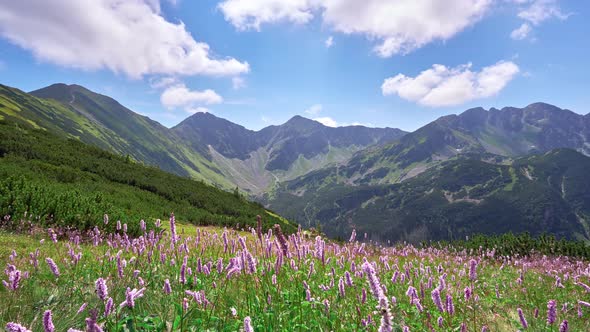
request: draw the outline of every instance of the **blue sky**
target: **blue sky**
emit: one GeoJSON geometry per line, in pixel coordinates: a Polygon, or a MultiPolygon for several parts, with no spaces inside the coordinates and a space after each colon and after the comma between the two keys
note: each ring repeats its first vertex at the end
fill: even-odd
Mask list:
{"type": "Polygon", "coordinates": [[[543,101],[584,114],[590,112],[589,75],[590,44],[587,36],[590,26],[587,22],[590,6],[587,1],[545,0],[365,0],[174,0],[96,0],[92,1],[60,0],[46,2],[24,0],[1,4],[0,9],[0,83],[30,91],[57,82],[74,83],[113,97],[129,108],[171,127],[196,111],[206,111],[253,129],[282,123],[297,114],[317,119],[331,126],[357,124],[413,130],[443,115],[460,112],[471,107],[525,106],[535,101],[543,101]]]}

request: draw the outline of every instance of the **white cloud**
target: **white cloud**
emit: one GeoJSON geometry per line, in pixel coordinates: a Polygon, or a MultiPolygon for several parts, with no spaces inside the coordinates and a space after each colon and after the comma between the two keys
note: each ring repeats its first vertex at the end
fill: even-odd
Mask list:
{"type": "Polygon", "coordinates": [[[316,115],[320,113],[322,111],[323,107],[321,104],[314,104],[303,112],[309,115],[316,115]]]}
{"type": "Polygon", "coordinates": [[[232,80],[232,86],[234,90],[237,90],[246,87],[246,82],[244,78],[240,77],[233,77],[232,80]]]}
{"type": "Polygon", "coordinates": [[[192,109],[197,105],[210,104],[217,104],[222,102],[224,99],[211,89],[207,89],[202,91],[196,91],[188,89],[183,83],[180,83],[175,85],[167,87],[163,92],[160,99],[162,104],[168,109],[172,109],[184,106],[185,110],[192,109]]]}
{"type": "Polygon", "coordinates": [[[201,113],[210,113],[210,111],[208,108],[202,107],[189,107],[185,109],[186,112],[190,114],[201,113]]]}
{"type": "Polygon", "coordinates": [[[528,23],[523,23],[520,27],[512,31],[510,35],[512,39],[517,40],[522,40],[528,37],[528,36],[532,29],[528,23]]]}
{"type": "Polygon", "coordinates": [[[319,122],[328,127],[333,127],[333,128],[337,127],[356,126],[374,127],[374,125],[370,123],[352,122],[354,123],[341,123],[330,117],[317,117],[319,118],[315,118],[312,120],[319,122]]]}
{"type": "Polygon", "coordinates": [[[352,122],[354,123],[343,125],[346,126],[356,126],[373,127],[374,129],[375,125],[372,123],[366,123],[356,122],[352,122]]]}
{"type": "Polygon", "coordinates": [[[404,99],[417,102],[420,104],[433,107],[458,105],[473,100],[489,97],[497,94],[512,80],[519,71],[518,66],[511,61],[501,61],[493,65],[483,68],[478,72],[471,71],[471,63],[452,68],[436,64],[430,69],[423,71],[416,77],[408,77],[402,74],[386,79],[381,87],[383,95],[391,95],[395,94],[404,99]]]}
{"type": "Polygon", "coordinates": [[[282,21],[286,21],[297,24],[303,24],[309,22],[313,17],[313,11],[314,7],[311,0],[226,0],[218,5],[225,17],[225,19],[237,28],[241,30],[252,29],[259,30],[262,23],[274,23],[282,21]]]}
{"type": "Polygon", "coordinates": [[[180,83],[178,79],[174,77],[153,77],[149,79],[149,83],[151,87],[155,89],[159,89],[163,88],[180,83]]]}
{"type": "Polygon", "coordinates": [[[532,30],[531,24],[536,26],[547,20],[554,18],[561,20],[567,19],[571,14],[567,14],[563,13],[558,3],[558,0],[512,0],[511,2],[519,5],[518,16],[525,21],[520,27],[512,31],[511,38],[517,40],[521,40],[526,38],[532,30]]]}
{"type": "Polygon", "coordinates": [[[319,122],[325,126],[330,127],[337,127],[338,125],[338,124],[335,120],[330,117],[318,117],[320,118],[315,118],[312,120],[319,122]]]}
{"type": "Polygon", "coordinates": [[[326,48],[330,48],[332,47],[334,43],[334,39],[333,36],[329,36],[327,40],[326,39],[325,44],[326,48]]]}
{"type": "Polygon", "coordinates": [[[156,0],[96,0],[92,1],[66,0],[40,1],[36,0],[20,0],[16,1],[3,1],[0,7],[0,35],[17,45],[32,52],[37,59],[63,66],[92,70],[107,69],[136,79],[146,75],[234,75],[249,72],[249,64],[232,58],[220,58],[213,56],[208,45],[201,42],[197,42],[187,30],[182,22],[174,23],[167,21],[160,13],[160,2],[156,0]]]}
{"type": "Polygon", "coordinates": [[[518,16],[523,19],[530,22],[535,25],[537,25],[548,19],[555,18],[562,20],[568,19],[569,14],[564,14],[558,4],[556,0],[531,0],[527,1],[520,1],[521,4],[527,5],[519,10],[518,16]]]}
{"type": "Polygon", "coordinates": [[[252,29],[260,30],[262,24],[286,21],[299,24],[309,23],[316,15],[322,17],[323,23],[334,31],[346,34],[359,34],[378,42],[374,49],[379,56],[386,57],[401,53],[408,53],[434,41],[449,39],[481,19],[492,6],[493,0],[400,0],[394,1],[386,0],[226,0],[219,5],[227,21],[240,30],[252,29]]]}

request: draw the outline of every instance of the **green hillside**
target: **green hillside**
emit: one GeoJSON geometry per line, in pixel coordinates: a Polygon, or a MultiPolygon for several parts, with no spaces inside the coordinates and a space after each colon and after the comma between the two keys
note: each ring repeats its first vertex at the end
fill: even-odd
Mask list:
{"type": "MultiPolygon", "coordinates": [[[[107,213],[112,221],[119,220],[128,224],[132,231],[136,231],[140,220],[168,219],[170,212],[174,212],[178,220],[200,225],[236,226],[255,225],[256,215],[262,215],[265,227],[280,223],[286,232],[294,231],[295,227],[277,216],[266,211],[260,204],[249,202],[238,194],[225,192],[200,182],[180,177],[155,168],[136,163],[132,160],[83,143],[75,139],[66,139],[30,125],[3,120],[0,123],[0,212],[2,216],[9,216],[13,220],[28,219],[42,226],[74,226],[80,229],[88,229],[98,225],[103,229],[103,215],[107,213]]],[[[106,227],[114,227],[113,221],[106,227]]]]}
{"type": "Polygon", "coordinates": [[[542,155],[536,155],[517,159],[509,165],[488,163],[474,158],[459,157],[443,162],[415,177],[398,184],[388,185],[365,185],[355,186],[324,184],[326,177],[320,172],[284,184],[273,196],[269,196],[267,203],[285,216],[309,226],[320,225],[325,233],[331,236],[347,236],[353,227],[361,234],[366,232],[373,240],[386,241],[408,240],[415,243],[424,240],[457,240],[476,233],[493,234],[529,232],[534,235],[549,233],[561,237],[586,240],[590,239],[590,180],[587,176],[587,171],[590,167],[590,158],[572,150],[558,149],[542,155]]]}
{"type": "Polygon", "coordinates": [[[121,155],[128,155],[134,159],[178,175],[190,177],[219,185],[227,189],[233,188],[233,184],[226,180],[213,163],[202,155],[184,145],[180,139],[167,128],[152,120],[127,109],[112,98],[95,93],[77,85],[56,84],[27,94],[17,89],[0,85],[0,118],[40,128],[61,136],[78,139],[83,142],[102,148],[121,155]]]}

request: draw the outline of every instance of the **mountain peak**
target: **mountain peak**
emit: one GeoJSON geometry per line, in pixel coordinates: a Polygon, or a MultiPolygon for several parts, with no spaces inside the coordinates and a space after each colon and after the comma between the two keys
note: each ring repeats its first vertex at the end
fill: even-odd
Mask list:
{"type": "Polygon", "coordinates": [[[294,116],[285,123],[315,123],[316,121],[304,117],[300,115],[296,115],[294,116]]]}
{"type": "Polygon", "coordinates": [[[193,129],[200,128],[203,130],[210,131],[225,129],[223,130],[238,130],[247,132],[251,132],[251,131],[240,125],[223,118],[221,118],[209,112],[198,112],[193,114],[172,128],[181,128],[185,127],[193,129]]]}
{"type": "Polygon", "coordinates": [[[554,105],[542,102],[534,102],[536,103],[529,104],[529,105],[524,108],[526,109],[530,109],[537,110],[541,109],[554,110],[562,110],[562,109],[554,105]]]}
{"type": "Polygon", "coordinates": [[[316,129],[320,127],[324,127],[324,125],[319,122],[309,119],[299,115],[295,115],[285,123],[279,127],[286,127],[293,128],[301,130],[309,130],[316,129]]]}

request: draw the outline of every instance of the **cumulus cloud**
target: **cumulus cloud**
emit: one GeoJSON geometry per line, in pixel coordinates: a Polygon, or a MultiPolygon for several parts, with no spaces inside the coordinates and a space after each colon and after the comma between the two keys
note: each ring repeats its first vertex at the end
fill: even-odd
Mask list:
{"type": "Polygon", "coordinates": [[[335,120],[330,117],[317,117],[319,118],[315,118],[312,120],[319,122],[325,126],[330,127],[337,127],[338,125],[338,124],[335,120]]]}
{"type": "Polygon", "coordinates": [[[517,40],[522,40],[528,37],[528,36],[531,31],[532,30],[530,25],[526,23],[523,23],[520,27],[512,31],[510,35],[512,39],[517,40]]]}
{"type": "Polygon", "coordinates": [[[233,58],[221,58],[213,55],[208,44],[196,41],[181,22],[173,23],[166,20],[160,13],[160,2],[156,0],[97,0],[93,1],[63,0],[44,1],[32,0],[20,0],[16,1],[4,1],[0,7],[0,35],[15,44],[32,52],[37,59],[63,66],[90,70],[107,69],[136,79],[146,75],[236,75],[250,71],[248,63],[239,61],[233,58]]]}
{"type": "Polygon", "coordinates": [[[326,48],[330,48],[332,47],[334,43],[334,39],[333,36],[329,36],[325,42],[325,44],[326,48]]]}
{"type": "Polygon", "coordinates": [[[377,42],[374,50],[379,56],[388,57],[397,54],[404,54],[437,40],[447,40],[481,19],[492,7],[493,0],[448,0],[444,1],[434,0],[366,0],[362,1],[354,0],[226,0],[218,5],[227,20],[239,30],[253,29],[260,30],[262,24],[269,24],[283,21],[300,24],[308,23],[316,16],[321,17],[325,25],[335,31],[347,34],[359,34],[377,42]]]}
{"type": "Polygon", "coordinates": [[[304,111],[306,114],[311,115],[316,115],[320,113],[322,111],[323,107],[321,104],[315,104],[313,105],[304,111]]]}
{"type": "Polygon", "coordinates": [[[210,89],[199,91],[191,90],[181,83],[167,87],[161,95],[160,101],[166,108],[171,109],[182,107],[187,111],[193,109],[199,105],[208,104],[220,104],[224,99],[214,91],[210,89]]]}
{"type": "Polygon", "coordinates": [[[471,63],[452,68],[437,64],[419,74],[415,77],[410,77],[400,74],[386,79],[381,87],[383,95],[397,95],[404,99],[417,102],[422,105],[436,107],[458,105],[473,100],[489,97],[497,94],[512,80],[519,71],[518,65],[509,61],[501,61],[493,65],[482,68],[480,72],[472,71],[471,63]]]}
{"type": "Polygon", "coordinates": [[[251,29],[260,30],[261,25],[265,23],[274,23],[282,21],[286,21],[297,24],[303,24],[309,22],[313,17],[313,11],[315,7],[312,0],[226,0],[218,5],[227,20],[238,29],[243,30],[251,29]]]}

